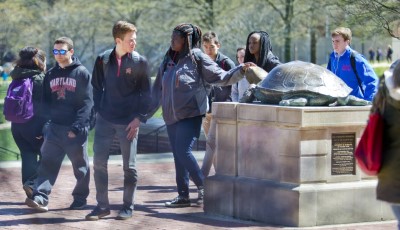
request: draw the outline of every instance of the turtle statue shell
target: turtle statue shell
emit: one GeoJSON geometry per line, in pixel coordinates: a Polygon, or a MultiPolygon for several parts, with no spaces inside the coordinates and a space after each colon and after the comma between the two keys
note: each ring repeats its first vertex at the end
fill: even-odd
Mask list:
{"type": "MultiPolygon", "coordinates": [[[[315,64],[301,61],[292,61],[278,66],[268,73],[268,75],[251,90],[255,97],[257,99],[266,104],[276,104],[294,106],[300,106],[309,105],[313,106],[336,105],[348,105],[349,95],[352,89],[346,85],[346,83],[330,71],[323,67],[315,64]],[[297,103],[299,99],[301,102],[297,103]]],[[[356,101],[354,105],[365,105],[369,103],[364,100],[351,97],[351,100],[355,99],[356,101]]]]}

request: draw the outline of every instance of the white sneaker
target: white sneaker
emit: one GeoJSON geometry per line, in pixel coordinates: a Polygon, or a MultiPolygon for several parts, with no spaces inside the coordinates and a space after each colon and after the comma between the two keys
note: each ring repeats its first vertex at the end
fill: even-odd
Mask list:
{"type": "Polygon", "coordinates": [[[47,212],[48,210],[48,209],[47,205],[44,205],[37,201],[34,200],[36,200],[35,198],[37,197],[34,197],[34,199],[26,198],[25,203],[28,206],[37,210],[38,211],[43,212],[47,212]]]}

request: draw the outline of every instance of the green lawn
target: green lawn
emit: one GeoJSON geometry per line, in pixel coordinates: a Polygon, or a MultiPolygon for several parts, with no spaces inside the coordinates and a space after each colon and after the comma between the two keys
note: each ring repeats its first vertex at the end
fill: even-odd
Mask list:
{"type": "Polygon", "coordinates": [[[389,68],[385,66],[381,67],[383,66],[374,68],[374,70],[378,77],[384,76],[383,75],[384,71],[385,71],[389,68]]]}

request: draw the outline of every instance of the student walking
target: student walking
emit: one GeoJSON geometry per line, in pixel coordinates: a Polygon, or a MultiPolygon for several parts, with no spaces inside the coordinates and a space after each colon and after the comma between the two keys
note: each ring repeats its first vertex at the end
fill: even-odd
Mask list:
{"type": "Polygon", "coordinates": [[[90,177],[89,162],[87,152],[87,141],[89,125],[90,112],[93,105],[91,83],[90,85],[91,75],[87,70],[79,61],[77,57],[73,56],[74,52],[73,41],[67,37],[60,37],[54,42],[53,53],[57,64],[47,72],[44,81],[44,110],[48,115],[49,122],[44,131],[44,142],[41,149],[42,155],[42,159],[38,170],[38,174],[33,191],[33,196],[26,199],[25,203],[30,207],[43,212],[48,211],[49,196],[57,178],[63,160],[66,154],[72,163],[76,184],[72,193],[73,201],[69,208],[72,209],[83,209],[86,205],[86,199],[89,193],[89,183],[90,177]]]}
{"type": "MultiPolygon", "coordinates": [[[[37,171],[41,157],[40,149],[43,142],[43,138],[42,129],[45,122],[43,115],[42,103],[43,97],[43,81],[46,69],[46,56],[45,52],[34,47],[27,46],[20,50],[19,57],[15,63],[15,68],[11,71],[10,75],[14,82],[9,87],[15,86],[23,90],[20,84],[27,84],[26,92],[21,92],[30,94],[22,99],[27,101],[16,102],[19,104],[33,107],[22,109],[23,113],[11,109],[16,107],[11,103],[15,102],[15,98],[11,99],[10,104],[8,104],[8,93],[5,100],[4,113],[11,122],[11,129],[14,140],[20,151],[22,165],[21,170],[23,188],[28,198],[31,198],[33,193],[34,181],[37,177],[37,171]],[[6,113],[12,113],[9,118],[6,113]],[[27,114],[29,110],[32,114],[27,114]]],[[[17,88],[9,88],[12,90],[17,88]]]]}
{"type": "Polygon", "coordinates": [[[112,33],[114,38],[115,46],[112,50],[108,50],[97,57],[93,71],[92,86],[93,84],[94,105],[97,115],[93,148],[94,152],[94,177],[96,189],[96,194],[97,206],[86,216],[86,220],[97,220],[110,214],[110,205],[108,197],[108,175],[107,166],[111,147],[115,136],[118,141],[122,156],[123,166],[123,204],[116,219],[123,220],[131,218],[133,214],[134,206],[134,200],[138,177],[136,167],[137,141],[140,122],[146,122],[148,107],[151,101],[150,89],[150,75],[147,60],[134,51],[136,47],[136,37],[137,28],[132,24],[125,21],[118,21],[113,25],[112,33]]]}

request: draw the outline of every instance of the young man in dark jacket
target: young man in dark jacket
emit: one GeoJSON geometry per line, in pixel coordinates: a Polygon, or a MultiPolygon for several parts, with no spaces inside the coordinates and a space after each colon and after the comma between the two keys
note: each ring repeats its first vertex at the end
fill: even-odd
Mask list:
{"type": "Polygon", "coordinates": [[[137,147],[137,138],[140,122],[145,122],[147,114],[148,107],[151,101],[149,68],[146,59],[134,51],[136,44],[136,28],[133,24],[123,21],[118,21],[113,28],[113,35],[116,45],[113,50],[106,51],[97,58],[94,67],[92,80],[95,110],[97,113],[94,142],[94,176],[96,188],[96,195],[97,205],[92,212],[86,216],[86,220],[97,220],[110,214],[108,195],[108,177],[107,166],[109,155],[109,149],[113,143],[114,137],[118,139],[123,161],[124,178],[123,205],[119,212],[117,219],[123,220],[131,218],[134,206],[134,196],[137,185],[136,157],[137,147]]]}
{"type": "Polygon", "coordinates": [[[53,53],[57,62],[55,66],[47,72],[44,81],[44,111],[48,111],[50,123],[46,126],[44,133],[44,142],[41,149],[42,157],[38,171],[38,175],[33,190],[33,196],[30,198],[26,198],[26,204],[30,207],[43,212],[48,211],[49,194],[55,182],[65,155],[70,159],[73,167],[74,175],[77,181],[72,194],[74,200],[70,206],[70,209],[83,209],[86,205],[86,199],[89,193],[89,183],[90,177],[89,162],[87,152],[87,142],[90,112],[93,105],[91,81],[91,75],[74,55],[73,43],[71,39],[66,37],[60,37],[54,43],[53,53]]]}
{"type": "MultiPolygon", "coordinates": [[[[209,105],[209,109],[206,114],[203,120],[203,128],[207,139],[206,146],[206,150],[202,165],[201,170],[204,176],[207,177],[213,164],[214,160],[215,139],[216,125],[215,120],[212,119],[212,102],[228,102],[232,101],[231,94],[231,85],[227,86],[212,86],[211,92],[208,96],[209,105]]],[[[202,37],[202,44],[204,52],[213,60],[217,63],[219,67],[226,71],[234,68],[235,66],[234,62],[229,58],[220,52],[219,49],[221,46],[217,34],[211,31],[206,33],[202,37]]]]}

